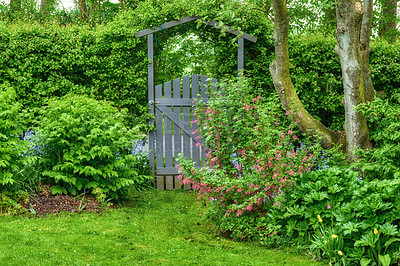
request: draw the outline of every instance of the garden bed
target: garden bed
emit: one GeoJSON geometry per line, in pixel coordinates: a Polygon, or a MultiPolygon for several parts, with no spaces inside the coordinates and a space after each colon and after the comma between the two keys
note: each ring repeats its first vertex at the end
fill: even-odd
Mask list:
{"type": "Polygon", "coordinates": [[[66,195],[60,194],[53,195],[50,190],[50,186],[46,185],[42,185],[37,193],[29,198],[29,202],[23,205],[28,210],[37,215],[44,215],[54,213],[67,212],[71,212],[75,213],[85,211],[97,212],[101,209],[99,205],[95,198],[85,195],[78,197],[70,195],[66,195]]]}

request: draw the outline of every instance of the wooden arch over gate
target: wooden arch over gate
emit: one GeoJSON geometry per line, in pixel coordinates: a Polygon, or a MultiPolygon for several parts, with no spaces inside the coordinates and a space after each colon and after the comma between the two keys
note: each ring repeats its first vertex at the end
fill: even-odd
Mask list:
{"type": "MultiPolygon", "coordinates": [[[[135,33],[136,38],[147,36],[148,54],[149,65],[148,66],[148,89],[149,111],[150,115],[155,115],[156,120],[150,118],[149,123],[152,126],[156,125],[156,130],[150,131],[149,136],[149,163],[154,177],[155,175],[155,166],[157,169],[157,185],[158,189],[166,189],[181,188],[180,182],[176,177],[178,172],[174,165],[173,157],[177,158],[179,153],[183,152],[184,156],[192,158],[196,166],[200,166],[205,159],[205,155],[201,148],[195,143],[199,143],[198,134],[191,134],[196,129],[196,125],[190,126],[191,109],[193,105],[193,101],[199,93],[203,99],[208,97],[206,91],[209,84],[208,77],[196,74],[177,79],[155,86],[154,81],[154,33],[163,30],[189,22],[199,20],[208,25],[219,28],[218,22],[212,20],[207,22],[202,20],[201,16],[188,16],[181,19],[167,22],[157,27],[146,29],[135,33]]],[[[239,36],[238,41],[238,70],[239,76],[244,67],[244,40],[246,39],[252,42],[256,42],[257,38],[245,33],[232,29],[227,26],[223,26],[226,31],[234,35],[239,36]]],[[[215,83],[218,81],[212,78],[211,83],[215,83]]]]}

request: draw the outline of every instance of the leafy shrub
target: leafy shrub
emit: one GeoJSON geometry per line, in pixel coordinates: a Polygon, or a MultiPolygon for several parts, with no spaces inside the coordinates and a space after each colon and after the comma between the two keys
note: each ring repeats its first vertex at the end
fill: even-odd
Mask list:
{"type": "Polygon", "coordinates": [[[135,118],[134,124],[141,120],[140,117],[147,114],[147,64],[145,38],[138,39],[134,37],[135,29],[112,24],[92,28],[88,26],[76,25],[64,27],[53,23],[23,22],[17,22],[13,23],[0,21],[0,64],[4,67],[0,68],[0,83],[7,82],[16,89],[18,101],[27,109],[43,106],[50,97],[60,97],[70,93],[86,94],[97,99],[105,99],[112,102],[121,109],[126,107],[133,115],[128,118],[135,118]]]}
{"type": "Polygon", "coordinates": [[[4,192],[0,193],[0,215],[11,215],[9,214],[15,215],[27,213],[27,209],[22,206],[27,203],[28,203],[28,195],[27,193],[20,190],[16,193],[4,192]]]}
{"type": "Polygon", "coordinates": [[[332,222],[334,218],[333,214],[340,206],[342,202],[350,202],[353,192],[359,185],[359,181],[356,172],[350,170],[346,171],[336,167],[328,167],[330,168],[312,171],[294,178],[295,186],[285,194],[284,199],[283,207],[275,208],[273,213],[274,223],[277,227],[282,228],[279,232],[282,235],[287,235],[294,238],[306,239],[309,233],[319,228],[318,215],[332,222]]]}
{"type": "Polygon", "coordinates": [[[37,121],[38,127],[34,129],[39,144],[43,153],[40,160],[44,168],[43,175],[51,182],[58,184],[52,187],[53,193],[68,193],[76,194],[79,192],[99,188],[106,194],[116,198],[123,189],[131,185],[138,185],[149,178],[138,173],[134,170],[138,157],[132,154],[132,143],[141,137],[138,133],[138,128],[128,129],[124,124],[124,120],[127,114],[127,110],[120,111],[105,101],[97,101],[85,96],[69,95],[61,99],[54,99],[49,101],[48,105],[40,110],[40,115],[37,121]]]}
{"type": "Polygon", "coordinates": [[[23,167],[24,159],[22,156],[26,147],[24,141],[20,140],[19,137],[23,130],[22,121],[20,116],[21,104],[16,101],[16,94],[14,90],[6,85],[0,85],[0,160],[0,190],[6,188],[10,189],[18,183],[17,172],[23,167]]]}
{"type": "Polygon", "coordinates": [[[363,159],[358,162],[357,166],[361,168],[365,173],[364,177],[370,179],[400,178],[400,98],[400,94],[394,94],[390,99],[383,99],[380,97],[376,97],[374,101],[363,105],[359,106],[359,110],[365,114],[369,123],[370,129],[370,137],[375,147],[374,149],[365,151],[359,151],[360,155],[363,159]]]}
{"type": "MultiPolygon", "coordinates": [[[[317,254],[321,258],[329,259],[331,263],[337,263],[343,260],[351,264],[359,264],[361,260],[379,261],[379,255],[388,257],[394,262],[399,260],[398,251],[400,246],[398,242],[400,240],[397,226],[400,220],[400,198],[398,194],[400,187],[400,180],[379,180],[367,181],[360,179],[359,173],[352,170],[331,167],[304,173],[294,178],[295,185],[291,190],[286,192],[280,206],[274,206],[270,216],[262,219],[269,223],[271,228],[277,228],[273,235],[278,235],[288,237],[293,241],[303,245],[309,245],[317,254]]],[[[265,237],[264,242],[272,241],[265,237]]]]}
{"type": "Polygon", "coordinates": [[[196,113],[200,136],[205,140],[205,146],[207,150],[207,166],[201,169],[195,169],[190,162],[181,158],[181,163],[183,183],[191,183],[194,190],[198,191],[199,197],[205,203],[205,215],[216,223],[217,230],[237,239],[248,238],[260,238],[260,234],[265,236],[267,223],[260,222],[269,212],[272,205],[281,205],[281,197],[287,189],[293,185],[293,178],[300,173],[309,171],[315,162],[316,154],[322,149],[317,145],[311,146],[304,143],[300,145],[298,137],[295,132],[294,127],[280,110],[279,105],[276,99],[263,102],[246,80],[241,80],[237,83],[232,82],[222,86],[223,96],[217,91],[210,91],[210,99],[207,104],[200,101],[197,105],[196,113]]]}

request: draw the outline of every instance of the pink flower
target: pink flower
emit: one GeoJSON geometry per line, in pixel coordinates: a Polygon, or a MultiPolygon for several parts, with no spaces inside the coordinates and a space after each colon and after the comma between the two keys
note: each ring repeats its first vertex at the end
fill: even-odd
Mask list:
{"type": "Polygon", "coordinates": [[[331,207],[329,203],[328,202],[327,209],[331,209],[331,207]]]}
{"type": "Polygon", "coordinates": [[[289,173],[289,175],[294,176],[294,174],[295,174],[293,170],[290,170],[289,173]]]}
{"type": "Polygon", "coordinates": [[[253,209],[253,205],[251,203],[249,206],[248,204],[245,208],[245,210],[250,211],[253,209]]]}
{"type": "Polygon", "coordinates": [[[297,140],[298,138],[295,134],[293,137],[293,140],[297,140]]]}

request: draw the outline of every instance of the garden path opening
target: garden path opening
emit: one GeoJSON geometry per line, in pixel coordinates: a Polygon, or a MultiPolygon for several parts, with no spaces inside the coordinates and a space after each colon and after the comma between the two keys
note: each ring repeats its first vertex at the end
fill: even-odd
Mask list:
{"type": "MultiPolygon", "coordinates": [[[[202,140],[198,134],[197,125],[190,122],[196,119],[193,114],[194,108],[194,101],[200,97],[204,101],[208,101],[207,90],[210,86],[216,86],[218,80],[199,74],[188,75],[181,78],[174,79],[155,86],[154,81],[154,34],[159,31],[189,22],[199,20],[213,27],[219,27],[218,23],[214,21],[203,21],[201,17],[188,16],[179,20],[167,22],[158,27],[146,29],[134,34],[136,38],[147,36],[148,56],[149,61],[148,72],[148,89],[149,113],[153,118],[149,119],[149,124],[155,129],[149,132],[149,163],[153,174],[156,178],[157,188],[163,190],[179,189],[183,187],[178,177],[178,169],[174,166],[178,164],[179,153],[188,159],[192,159],[196,167],[200,167],[204,165],[205,157],[205,151],[201,148],[200,144],[202,140]]],[[[227,26],[223,26],[225,31],[238,36],[238,70],[239,76],[244,68],[244,39],[256,42],[256,38],[245,33],[234,30],[227,26]]],[[[190,187],[184,187],[186,190],[190,187]]]]}

